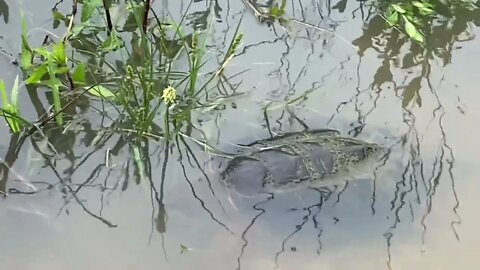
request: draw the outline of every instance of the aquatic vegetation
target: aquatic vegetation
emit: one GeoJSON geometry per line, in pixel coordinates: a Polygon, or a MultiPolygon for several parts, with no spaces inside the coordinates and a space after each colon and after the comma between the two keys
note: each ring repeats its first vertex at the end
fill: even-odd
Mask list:
{"type": "Polygon", "coordinates": [[[0,110],[12,132],[16,133],[20,132],[27,122],[21,116],[20,108],[19,103],[19,99],[18,94],[19,96],[18,87],[19,89],[18,75],[14,82],[13,86],[11,90],[11,96],[9,100],[8,95],[5,85],[4,81],[0,79],[0,93],[2,101],[2,106],[0,110]]]}
{"type": "Polygon", "coordinates": [[[53,42],[50,47],[46,45],[36,48],[32,48],[28,42],[26,21],[22,18],[22,41],[21,60],[20,65],[24,72],[29,75],[24,84],[30,84],[43,85],[52,90],[55,116],[54,118],[58,125],[63,125],[63,120],[61,112],[62,108],[60,98],[60,91],[63,86],[62,81],[58,78],[61,76],[65,76],[70,82],[70,87],[73,87],[72,79],[69,75],[67,65],[67,60],[65,43],[61,41],[53,42]]]}
{"type": "MultiPolygon", "coordinates": [[[[81,2],[73,1],[72,14],[62,14],[57,8],[53,8],[54,28],[65,27],[64,37],[56,37],[49,33],[41,46],[35,47],[29,42],[26,22],[22,23],[22,49],[20,65],[25,74],[25,84],[36,87],[46,87],[53,95],[53,110],[50,114],[60,126],[65,124],[63,111],[76,99],[83,95],[89,95],[92,101],[109,104],[117,113],[112,119],[112,128],[118,131],[137,134],[137,138],[143,136],[168,139],[183,128],[189,126],[192,110],[199,106],[209,106],[208,102],[197,103],[208,90],[210,84],[226,79],[222,74],[228,63],[234,56],[241,43],[242,35],[237,28],[222,62],[213,70],[206,70],[207,56],[209,52],[209,35],[213,26],[212,21],[213,7],[206,14],[207,24],[205,28],[190,28],[184,23],[188,9],[178,22],[167,16],[160,17],[150,6],[150,1],[128,1],[124,4],[118,3],[87,0],[81,2]],[[113,9],[123,11],[115,16],[110,13],[113,9]],[[81,10],[81,14],[77,14],[77,10],[81,10]],[[74,97],[73,93],[81,93],[74,97]],[[184,65],[186,58],[188,66],[184,65]]],[[[39,121],[45,124],[45,120],[52,117],[44,117],[39,121]]],[[[14,126],[16,132],[20,126],[14,126]]]]}
{"type": "Polygon", "coordinates": [[[428,27],[434,24],[435,19],[441,20],[441,17],[452,17],[448,14],[460,9],[465,9],[473,11],[477,8],[474,1],[451,1],[441,2],[426,0],[421,1],[377,1],[377,6],[384,19],[390,27],[393,27],[400,31],[404,32],[408,36],[420,44],[424,44],[428,41],[425,38],[428,33],[428,27]]]}
{"type": "MultiPolygon", "coordinates": [[[[53,27],[66,29],[61,38],[48,33],[41,46],[33,46],[29,40],[26,22],[22,22],[22,42],[20,66],[24,72],[26,85],[30,87],[46,87],[51,93],[53,109],[48,116],[39,116],[42,125],[52,117],[59,126],[69,123],[64,118],[64,109],[81,96],[87,95],[94,102],[100,102],[105,110],[105,103],[117,113],[111,116],[113,129],[142,136],[170,139],[182,129],[190,135],[192,114],[198,108],[216,107],[215,101],[201,101],[211,87],[228,80],[222,73],[235,54],[242,42],[243,34],[239,30],[240,21],[221,62],[213,70],[210,65],[209,50],[210,35],[213,29],[214,14],[219,8],[212,4],[193,25],[186,23],[188,8],[180,19],[167,16],[160,16],[150,7],[150,1],[129,1],[122,3],[86,0],[81,2],[74,1],[71,14],[62,14],[57,8],[53,9],[53,27]],[[116,10],[117,14],[111,14],[112,10],[116,10]]],[[[377,14],[386,21],[389,27],[405,32],[408,37],[420,44],[427,44],[434,25],[433,20],[445,14],[445,9],[467,8],[476,9],[470,2],[443,4],[434,4],[428,1],[396,2],[378,1],[371,4],[377,8],[377,14]]],[[[244,2],[260,20],[271,24],[277,21],[282,25],[293,23],[327,32],[332,32],[288,16],[287,0],[272,1],[262,4],[245,0],[244,2]]],[[[405,94],[405,107],[413,99],[420,102],[415,90],[407,90],[405,94]]],[[[386,28],[384,34],[389,35],[386,28]]]]}
{"type": "Polygon", "coordinates": [[[402,25],[407,35],[414,40],[420,43],[424,43],[425,41],[424,35],[422,34],[418,28],[422,26],[422,22],[419,16],[431,16],[434,12],[432,3],[425,2],[413,1],[411,2],[395,4],[390,4],[387,10],[386,20],[390,26],[397,26],[402,25]]]}
{"type": "MultiPolygon", "coordinates": [[[[53,28],[62,31],[62,36],[55,36],[52,31],[44,30],[47,34],[41,44],[34,44],[25,20],[22,20],[21,53],[18,65],[22,71],[9,94],[2,82],[0,86],[3,105],[0,111],[16,138],[11,140],[7,171],[13,164],[24,142],[30,139],[36,151],[55,171],[56,156],[62,156],[64,160],[72,163],[66,171],[71,177],[78,168],[73,150],[76,141],[83,135],[82,144],[86,147],[93,147],[98,150],[114,140],[115,147],[107,149],[104,163],[95,168],[86,182],[94,181],[103,168],[112,169],[111,158],[123,151],[127,151],[130,158],[124,163],[125,176],[131,173],[137,184],[152,180],[149,147],[149,143],[155,143],[156,147],[168,149],[173,143],[181,151],[187,137],[191,139],[196,128],[191,121],[198,111],[219,109],[223,98],[230,96],[230,85],[226,70],[230,62],[237,54],[244,35],[239,31],[240,22],[232,31],[230,40],[226,40],[224,51],[212,53],[211,45],[215,7],[211,6],[204,14],[205,26],[190,25],[186,17],[193,0],[180,18],[157,14],[147,1],[106,2],[108,1],[75,1],[70,14],[64,14],[53,7],[53,28]],[[25,87],[37,114],[37,119],[22,118],[18,96],[25,90],[21,86],[25,87]],[[38,98],[44,92],[46,99],[38,98]],[[224,90],[221,94],[217,94],[218,89],[224,90]]],[[[59,177],[59,184],[69,190],[74,199],[79,198],[70,184],[59,177]]],[[[7,172],[0,182],[0,190],[7,196],[6,182],[7,172]]],[[[89,213],[111,227],[115,225],[90,212],[89,213]]],[[[127,189],[127,180],[121,189],[127,189]]]]}
{"type": "Polygon", "coordinates": [[[161,92],[163,93],[161,97],[165,102],[167,104],[171,104],[175,103],[176,99],[176,89],[170,86],[166,88],[161,92]]]}
{"type": "Polygon", "coordinates": [[[428,79],[432,66],[432,61],[440,61],[444,67],[451,63],[454,49],[462,43],[474,40],[474,27],[480,23],[479,18],[480,10],[474,1],[447,1],[443,2],[433,1],[376,1],[369,6],[375,11],[370,15],[362,17],[365,21],[363,33],[352,42],[358,49],[358,54],[362,57],[367,50],[371,49],[381,52],[383,61],[379,64],[369,86],[374,90],[379,90],[385,87],[393,87],[395,91],[400,90],[399,95],[402,99],[402,104],[404,108],[416,106],[422,107],[422,97],[420,89],[427,84],[428,79]],[[411,74],[400,86],[394,79],[394,75],[398,69],[411,70],[411,74]],[[401,50],[407,50],[405,55],[399,57],[401,50]]]}

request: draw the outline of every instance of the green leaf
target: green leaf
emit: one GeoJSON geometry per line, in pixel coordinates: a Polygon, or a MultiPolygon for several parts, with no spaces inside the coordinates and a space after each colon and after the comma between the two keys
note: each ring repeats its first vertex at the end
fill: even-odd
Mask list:
{"type": "Polygon", "coordinates": [[[65,66],[61,67],[55,67],[54,72],[56,74],[65,74],[70,70],[65,66]]]}
{"type": "Polygon", "coordinates": [[[10,104],[7,93],[5,85],[3,80],[0,79],[0,92],[2,99],[3,107],[5,107],[5,108],[10,104]]]}
{"type": "Polygon", "coordinates": [[[46,59],[52,58],[51,57],[51,52],[46,49],[47,48],[40,47],[38,48],[36,48],[32,51],[35,53],[40,55],[46,59]]]}
{"type": "Polygon", "coordinates": [[[412,5],[417,7],[420,8],[426,7],[424,4],[418,1],[412,1],[412,5]]]}
{"type": "Polygon", "coordinates": [[[277,17],[281,17],[284,13],[284,10],[280,9],[281,8],[277,5],[279,4],[275,4],[271,6],[270,11],[269,11],[271,16],[277,17]]]}
{"type": "Polygon", "coordinates": [[[27,79],[26,79],[25,83],[28,84],[33,84],[38,83],[41,79],[47,72],[48,71],[46,66],[47,65],[43,64],[33,70],[33,71],[27,79]]]}
{"type": "Polygon", "coordinates": [[[70,32],[70,38],[74,38],[81,34],[84,28],[85,28],[85,24],[81,24],[79,25],[75,25],[70,32]]]}
{"type": "Polygon", "coordinates": [[[64,20],[67,18],[64,15],[57,10],[52,10],[53,16],[54,19],[57,20],[64,20]]]}
{"type": "Polygon", "coordinates": [[[19,81],[18,74],[15,79],[14,84],[12,88],[11,97],[11,104],[14,109],[16,113],[19,113],[19,101],[18,97],[19,93],[19,81]]]}
{"type": "Polygon", "coordinates": [[[79,63],[81,64],[78,64],[73,72],[72,77],[73,81],[76,83],[84,84],[86,79],[85,74],[85,64],[83,63],[79,63]]]}
{"type": "Polygon", "coordinates": [[[3,108],[0,108],[0,113],[2,113],[6,120],[10,128],[13,133],[17,133],[21,131],[21,128],[24,120],[20,118],[20,110],[18,104],[18,76],[17,74],[14,84],[12,88],[11,99],[11,103],[8,99],[8,96],[3,80],[0,80],[0,90],[3,102],[3,108]]]}
{"type": "Polygon", "coordinates": [[[93,95],[100,97],[107,98],[115,98],[115,94],[109,89],[101,85],[97,85],[97,86],[92,87],[88,92],[93,95]]]}
{"type": "Polygon", "coordinates": [[[123,41],[117,34],[115,30],[113,30],[110,34],[108,38],[102,43],[102,51],[108,52],[110,51],[114,51],[117,49],[122,47],[124,43],[123,42],[123,41]]]}
{"type": "Polygon", "coordinates": [[[21,131],[22,122],[21,121],[19,118],[20,117],[13,107],[10,105],[6,106],[8,107],[2,109],[3,115],[4,116],[6,120],[8,125],[13,133],[17,133],[21,131]]]}
{"type": "Polygon", "coordinates": [[[55,117],[56,123],[61,126],[63,123],[63,118],[61,113],[59,113],[62,109],[61,104],[60,93],[60,88],[62,85],[61,81],[57,78],[55,76],[55,66],[53,62],[48,60],[47,65],[48,63],[47,69],[50,77],[48,81],[47,80],[47,85],[52,89],[52,93],[54,105],[54,109],[55,113],[58,113],[55,117]]]}
{"type": "Polygon", "coordinates": [[[63,42],[59,42],[53,45],[53,50],[52,54],[55,59],[57,63],[58,64],[62,64],[60,65],[65,66],[67,61],[67,59],[65,51],[65,45],[63,42]]]}
{"type": "Polygon", "coordinates": [[[393,26],[397,24],[398,22],[398,12],[394,11],[387,17],[387,23],[391,26],[393,26]]]}
{"type": "Polygon", "coordinates": [[[61,21],[65,21],[66,19],[66,17],[56,9],[54,9],[53,11],[52,9],[53,17],[53,29],[57,29],[60,24],[61,21]]]}
{"type": "Polygon", "coordinates": [[[25,43],[22,37],[22,43],[21,62],[21,67],[25,70],[27,70],[32,67],[32,62],[33,56],[32,52],[27,49],[24,45],[25,45],[25,43]]]}
{"type": "Polygon", "coordinates": [[[406,10],[399,6],[400,5],[392,4],[391,7],[396,11],[399,13],[403,14],[407,11],[406,10]]]}
{"type": "Polygon", "coordinates": [[[90,0],[88,1],[84,1],[84,3],[82,7],[81,21],[82,23],[88,20],[92,17],[92,15],[96,8],[101,6],[102,4],[102,0],[90,0]]]}
{"type": "Polygon", "coordinates": [[[22,41],[21,60],[21,67],[25,70],[30,69],[28,68],[32,67],[33,53],[28,43],[27,32],[27,27],[25,19],[23,15],[22,16],[22,33],[21,37],[22,41]]]}
{"type": "Polygon", "coordinates": [[[412,5],[416,7],[424,14],[429,14],[433,13],[432,5],[430,4],[425,3],[417,1],[413,1],[412,4],[412,5]]]}
{"type": "Polygon", "coordinates": [[[420,43],[422,43],[424,42],[424,38],[423,36],[412,23],[408,20],[406,16],[402,15],[402,16],[404,20],[405,30],[408,36],[413,39],[420,43]]]}

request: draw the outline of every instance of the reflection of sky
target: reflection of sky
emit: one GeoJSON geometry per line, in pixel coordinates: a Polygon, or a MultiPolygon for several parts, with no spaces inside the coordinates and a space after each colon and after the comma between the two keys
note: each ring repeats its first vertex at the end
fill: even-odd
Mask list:
{"type": "MultiPolygon", "coordinates": [[[[412,108],[413,119],[402,109],[401,90],[396,93],[387,86],[378,93],[368,88],[382,59],[374,50],[367,50],[361,59],[341,39],[313,31],[307,32],[296,26],[289,30],[297,40],[283,38],[284,31],[280,29],[276,33],[254,21],[252,14],[245,14],[242,26],[245,53],[232,61],[225,73],[232,74],[249,68],[238,91],[249,93],[234,100],[238,108],[221,111],[219,121],[215,122],[216,114],[200,116],[206,119],[203,127],[213,139],[220,125],[222,141],[236,142],[249,137],[257,138],[266,136],[261,108],[267,99],[276,101],[275,108],[269,111],[272,127],[283,130],[300,130],[301,126],[284,115],[282,100],[304,94],[310,88],[319,86],[293,111],[314,129],[324,127],[341,102],[347,102],[328,125],[346,132],[358,124],[358,119],[366,123],[360,138],[382,143],[392,147],[391,159],[378,173],[373,214],[372,209],[372,182],[365,180],[350,183],[337,204],[334,195],[320,207],[311,207],[311,214],[300,231],[288,238],[302,223],[308,211],[302,209],[319,203],[318,194],[308,191],[280,195],[259,207],[266,210],[244,236],[248,243],[241,258],[242,269],[273,269],[276,255],[284,248],[278,257],[279,269],[385,269],[388,258],[393,269],[475,269],[480,267],[475,257],[479,238],[477,231],[480,221],[475,211],[480,204],[477,157],[480,144],[477,138],[480,113],[476,63],[480,62],[479,42],[468,42],[454,52],[452,64],[445,67],[432,60],[432,92],[424,81],[421,88],[422,106],[412,108]],[[438,179],[429,179],[439,170],[434,165],[440,153],[446,150],[445,142],[454,152],[453,184],[447,169],[451,157],[445,156],[444,170],[438,179]],[[439,182],[431,201],[424,190],[420,172],[407,166],[410,160],[422,162],[426,182],[439,182]],[[446,140],[442,141],[438,107],[439,101],[446,113],[441,120],[446,140]],[[412,183],[418,183],[419,196],[407,190],[415,187],[412,183]],[[419,157],[411,157],[415,151],[416,142],[420,145],[419,157]],[[416,130],[409,129],[404,119],[414,123],[416,130]],[[394,143],[403,137],[406,141],[404,147],[394,143]],[[273,41],[267,44],[251,46],[263,40],[273,41]],[[453,185],[459,202],[458,208],[452,189],[453,185]],[[400,182],[405,168],[406,182],[400,182]],[[461,217],[461,224],[457,225],[458,218],[454,211],[461,217]],[[429,203],[432,211],[425,216],[429,203]],[[459,239],[452,230],[452,222],[459,239]]],[[[244,242],[241,235],[259,211],[252,209],[252,200],[236,201],[235,208],[230,204],[223,186],[213,182],[216,193],[225,209],[225,214],[197,170],[186,168],[198,195],[215,217],[232,231],[234,236],[215,222],[192,195],[174,155],[170,163],[165,193],[167,231],[163,236],[154,231],[151,218],[156,219],[158,204],[153,212],[148,182],[137,185],[131,181],[126,192],[113,192],[102,201],[101,192],[95,188],[87,188],[79,194],[90,210],[97,214],[102,204],[104,217],[117,224],[117,228],[111,229],[88,215],[73,201],[58,214],[64,201],[59,190],[44,191],[39,195],[12,196],[3,201],[0,207],[0,260],[4,269],[193,269],[235,269],[244,242]],[[191,251],[180,255],[180,244],[190,247],[191,251]],[[161,245],[166,249],[166,259],[161,245]]],[[[337,32],[344,39],[352,40],[362,35],[361,22],[358,17],[348,23],[342,23],[353,10],[347,10],[344,14],[333,13],[327,22],[339,21],[337,32]]],[[[56,182],[47,168],[38,174],[24,169],[35,166],[29,160],[31,149],[25,146],[15,167],[22,176],[26,174],[34,180],[56,182]]],[[[98,151],[71,180],[80,183],[89,176],[92,168],[104,161],[104,152],[98,151]]],[[[11,3],[10,27],[0,24],[2,35],[17,35],[19,26],[18,7],[11,3]]],[[[394,69],[393,78],[399,85],[419,71],[394,69]]],[[[49,16],[49,8],[45,8],[45,14],[28,17],[30,25],[42,25],[49,16]]],[[[10,81],[16,73],[8,68],[8,59],[0,58],[0,71],[10,81]]],[[[238,16],[216,29],[216,33],[232,32],[238,16]]],[[[13,50],[19,47],[15,39],[8,41],[0,39],[2,46],[13,50]]],[[[242,3],[236,0],[226,12],[238,15],[242,3]]],[[[153,174],[155,183],[159,183],[160,167],[156,167],[153,174]]],[[[39,13],[42,8],[30,6],[40,2],[29,0],[27,5],[39,13]]],[[[319,18],[307,6],[307,18],[319,18]]],[[[128,157],[128,153],[121,153],[116,162],[128,157]]],[[[2,128],[0,134],[7,138],[7,130],[2,128]]],[[[86,149],[76,149],[78,153],[85,154],[86,149]]]]}

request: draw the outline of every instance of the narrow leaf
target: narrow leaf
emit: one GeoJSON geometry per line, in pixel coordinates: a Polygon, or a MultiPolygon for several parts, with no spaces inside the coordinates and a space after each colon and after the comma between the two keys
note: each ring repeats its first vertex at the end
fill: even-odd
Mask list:
{"type": "Polygon", "coordinates": [[[21,37],[22,41],[21,60],[21,67],[25,70],[29,69],[32,65],[33,55],[33,53],[28,43],[27,32],[27,27],[25,19],[22,14],[22,33],[21,37]]]}
{"type": "Polygon", "coordinates": [[[63,118],[61,113],[59,113],[61,110],[61,102],[60,95],[59,90],[60,92],[61,81],[57,78],[55,76],[55,66],[53,62],[49,61],[48,62],[48,66],[49,80],[47,81],[47,85],[51,88],[52,92],[53,99],[54,105],[54,109],[55,113],[58,113],[55,118],[56,123],[61,126],[63,123],[63,118]]]}
{"type": "Polygon", "coordinates": [[[407,17],[402,15],[403,19],[404,19],[405,29],[406,32],[409,37],[415,40],[420,43],[423,43],[424,41],[423,35],[417,30],[417,28],[406,18],[407,17]]]}
{"type": "Polygon", "coordinates": [[[123,41],[117,34],[115,30],[112,30],[112,31],[109,36],[102,44],[102,51],[108,52],[110,51],[114,51],[119,48],[123,47],[123,41]]]}
{"type": "Polygon", "coordinates": [[[41,79],[47,72],[48,71],[46,65],[42,64],[33,70],[33,71],[30,75],[26,80],[25,83],[28,84],[33,84],[38,83],[41,79]]]}
{"type": "Polygon", "coordinates": [[[18,97],[19,93],[19,78],[17,74],[12,88],[11,97],[11,104],[17,113],[18,111],[19,113],[19,101],[18,97]]]}
{"type": "Polygon", "coordinates": [[[394,11],[387,17],[387,21],[390,26],[393,26],[397,24],[398,20],[398,12],[394,11]]]}
{"type": "Polygon", "coordinates": [[[2,99],[3,107],[7,108],[6,107],[10,104],[9,103],[8,97],[5,85],[3,80],[0,79],[0,92],[2,99]]]}
{"type": "Polygon", "coordinates": [[[403,14],[407,11],[406,10],[399,6],[400,5],[392,4],[391,7],[396,11],[399,13],[403,14]]]}
{"type": "Polygon", "coordinates": [[[51,57],[51,52],[46,49],[42,47],[38,47],[40,48],[36,48],[32,51],[35,53],[40,55],[46,59],[52,58],[51,57]]]}
{"type": "Polygon", "coordinates": [[[92,15],[96,8],[101,6],[102,5],[102,1],[100,0],[90,0],[88,1],[84,1],[82,8],[81,21],[82,23],[88,20],[92,17],[92,15]]]}
{"type": "Polygon", "coordinates": [[[53,45],[53,56],[58,64],[60,64],[63,66],[65,66],[67,61],[67,59],[65,51],[65,45],[63,42],[59,42],[53,45]]]}
{"type": "Polygon", "coordinates": [[[79,83],[84,84],[86,79],[85,74],[85,64],[83,63],[79,63],[81,64],[78,64],[73,72],[72,77],[73,81],[78,84],[79,83]]]}
{"type": "Polygon", "coordinates": [[[101,85],[98,85],[94,87],[87,91],[91,94],[100,97],[107,98],[115,98],[115,94],[109,89],[101,85]]]}

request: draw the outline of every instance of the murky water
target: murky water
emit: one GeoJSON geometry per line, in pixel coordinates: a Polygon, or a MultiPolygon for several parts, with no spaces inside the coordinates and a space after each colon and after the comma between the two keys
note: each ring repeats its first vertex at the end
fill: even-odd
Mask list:
{"type": "MultiPolygon", "coordinates": [[[[243,15],[241,29],[244,33],[243,53],[233,60],[227,71],[227,76],[246,71],[230,80],[239,96],[226,100],[224,109],[198,113],[195,122],[211,140],[223,145],[267,137],[270,132],[302,131],[304,123],[311,128],[335,128],[346,134],[378,143],[390,150],[388,156],[372,170],[371,177],[356,179],[333,188],[331,193],[310,189],[247,198],[236,196],[221,183],[204,175],[193,158],[202,166],[209,156],[192,143],[191,149],[171,147],[167,156],[163,143],[152,141],[141,150],[150,157],[146,162],[150,174],[143,176],[134,174],[132,151],[117,135],[101,136],[99,119],[80,120],[67,132],[53,130],[47,135],[57,152],[40,136],[32,136],[23,142],[1,127],[0,155],[2,163],[0,190],[10,194],[0,201],[0,262],[3,269],[253,269],[479,269],[478,250],[480,220],[476,211],[480,202],[479,130],[480,110],[476,104],[480,98],[477,64],[480,60],[480,47],[477,40],[479,16],[461,10],[451,24],[440,24],[431,34],[432,47],[427,50],[411,45],[406,38],[400,39],[395,31],[381,34],[385,23],[360,1],[304,1],[291,3],[288,14],[310,24],[334,30],[335,34],[292,23],[286,28],[261,25],[241,1],[211,2],[199,1],[192,6],[194,11],[205,11],[211,5],[217,5],[219,17],[214,29],[215,46],[208,55],[215,58],[217,51],[225,51],[237,24],[243,15]],[[304,96],[299,101],[287,107],[285,101],[304,96]]],[[[19,70],[12,62],[19,50],[20,10],[25,11],[29,24],[49,29],[50,8],[36,0],[24,1],[6,1],[10,12],[0,12],[1,49],[0,58],[2,77],[10,86],[19,70]]],[[[169,9],[174,16],[184,10],[186,4],[157,1],[157,9],[169,9]]],[[[35,117],[39,110],[29,110],[32,95],[24,94],[25,114],[35,117]]],[[[32,30],[31,38],[41,40],[43,34],[32,30]]],[[[40,89],[36,96],[44,102],[48,99],[40,89]]],[[[69,3],[59,6],[67,11],[69,3]]]]}

